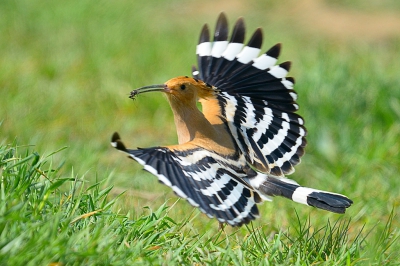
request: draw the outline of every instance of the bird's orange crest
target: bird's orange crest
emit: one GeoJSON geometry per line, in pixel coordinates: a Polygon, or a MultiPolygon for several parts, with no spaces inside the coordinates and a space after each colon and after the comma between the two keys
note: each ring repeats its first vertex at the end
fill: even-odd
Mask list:
{"type": "Polygon", "coordinates": [[[214,87],[200,80],[186,76],[178,76],[180,77],[173,78],[167,81],[165,84],[167,95],[170,94],[181,101],[190,101],[200,99],[214,98],[218,92],[217,88],[214,87]]]}

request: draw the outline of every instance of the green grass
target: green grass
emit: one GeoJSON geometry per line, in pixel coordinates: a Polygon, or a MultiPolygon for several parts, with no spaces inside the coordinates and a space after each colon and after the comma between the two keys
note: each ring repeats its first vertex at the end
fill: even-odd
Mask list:
{"type": "Polygon", "coordinates": [[[319,228],[314,227],[310,218],[303,221],[298,215],[289,229],[276,232],[265,226],[256,227],[252,224],[238,231],[220,231],[212,235],[191,225],[190,216],[185,216],[178,221],[171,218],[169,212],[176,204],[168,208],[165,204],[154,211],[145,206],[145,213],[138,215],[123,214],[114,208],[118,197],[110,197],[111,186],[108,178],[86,186],[83,178],[78,176],[62,177],[59,172],[59,167],[54,166],[51,159],[15,145],[0,146],[0,164],[2,171],[0,213],[0,265],[39,265],[54,263],[61,265],[126,265],[138,263],[149,264],[188,264],[205,263],[227,265],[308,265],[312,264],[349,265],[371,263],[379,265],[399,260],[396,243],[400,236],[400,230],[393,228],[394,215],[391,213],[383,229],[376,228],[368,232],[362,229],[352,234],[352,223],[350,219],[340,219],[319,228]],[[377,252],[371,257],[370,248],[377,252]]]}
{"type": "MultiPolygon", "coordinates": [[[[161,1],[145,3],[134,1],[69,1],[62,4],[52,1],[5,1],[0,1],[0,139],[1,148],[0,265],[45,264],[59,262],[65,265],[100,264],[193,264],[197,263],[271,265],[308,264],[347,265],[396,265],[400,263],[399,251],[400,203],[398,175],[400,166],[400,83],[399,72],[400,37],[391,35],[377,40],[365,39],[355,32],[353,38],[346,38],[304,27],[300,20],[290,11],[291,1],[271,5],[262,1],[224,1],[217,5],[212,1],[161,1]],[[161,83],[174,76],[190,74],[190,66],[195,63],[195,47],[201,25],[207,21],[212,27],[220,10],[225,10],[231,23],[239,16],[244,16],[249,30],[262,26],[265,34],[264,50],[278,42],[284,43],[280,62],[290,60],[294,62],[290,74],[296,78],[296,89],[299,95],[300,113],[305,119],[308,131],[306,155],[291,177],[303,185],[345,194],[354,200],[354,205],[343,216],[309,208],[279,198],[260,206],[261,218],[250,225],[239,229],[227,227],[224,232],[218,232],[216,221],[207,218],[184,201],[176,198],[173,193],[135,163],[111,148],[109,142],[112,133],[118,130],[130,147],[144,147],[177,143],[171,110],[163,96],[155,94],[144,95],[133,102],[127,98],[130,91],[140,86],[161,83]]],[[[394,1],[379,2],[379,12],[398,13],[394,1]]],[[[338,1],[335,7],[356,9],[359,4],[366,13],[363,3],[338,1]]]]}

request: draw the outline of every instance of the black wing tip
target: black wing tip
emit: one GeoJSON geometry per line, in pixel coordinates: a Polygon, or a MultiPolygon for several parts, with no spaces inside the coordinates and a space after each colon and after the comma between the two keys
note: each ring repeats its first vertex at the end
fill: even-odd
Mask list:
{"type": "Polygon", "coordinates": [[[223,11],[221,11],[218,17],[218,21],[223,19],[226,20],[227,20],[227,17],[225,12],[223,11]]]}
{"type": "Polygon", "coordinates": [[[120,140],[120,137],[118,132],[114,132],[111,139],[111,142],[117,142],[115,141],[120,140]]]}
{"type": "Polygon", "coordinates": [[[286,77],[286,80],[291,81],[289,82],[293,83],[294,86],[295,82],[295,78],[293,77],[286,77]]]}
{"type": "Polygon", "coordinates": [[[116,132],[114,132],[111,139],[111,145],[115,148],[119,150],[124,151],[126,152],[127,150],[118,133],[116,132]]]}
{"type": "Polygon", "coordinates": [[[279,66],[287,71],[289,71],[291,67],[291,63],[292,65],[291,61],[286,61],[286,62],[279,64],[279,66]]]}
{"type": "Polygon", "coordinates": [[[221,12],[218,17],[217,21],[217,25],[220,25],[227,24],[228,20],[227,22],[227,17],[225,13],[226,12],[221,12]]]}
{"type": "Polygon", "coordinates": [[[242,17],[240,17],[236,22],[234,27],[230,41],[232,43],[243,43],[245,38],[245,27],[244,18],[242,17]]]}
{"type": "Polygon", "coordinates": [[[217,20],[217,22],[214,34],[214,41],[226,41],[228,37],[228,21],[226,16],[224,12],[221,12],[217,20]]]}
{"type": "Polygon", "coordinates": [[[210,40],[210,33],[209,29],[208,24],[204,24],[204,26],[202,28],[199,41],[199,45],[200,43],[209,42],[210,40]]]}
{"type": "Polygon", "coordinates": [[[279,57],[282,46],[282,44],[281,43],[277,43],[277,44],[270,48],[265,54],[269,56],[277,59],[279,57]]]}
{"type": "Polygon", "coordinates": [[[247,45],[247,46],[257,48],[261,48],[263,40],[263,35],[262,28],[257,28],[255,32],[253,34],[250,40],[247,45]]]}

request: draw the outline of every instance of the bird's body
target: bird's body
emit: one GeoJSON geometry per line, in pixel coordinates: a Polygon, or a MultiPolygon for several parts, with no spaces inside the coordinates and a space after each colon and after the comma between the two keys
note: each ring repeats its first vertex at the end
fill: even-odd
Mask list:
{"type": "Polygon", "coordinates": [[[306,132],[303,119],[295,113],[299,107],[296,103],[297,94],[293,90],[294,78],[285,78],[291,63],[275,64],[280,51],[280,44],[274,46],[264,54],[257,57],[262,41],[261,29],[256,30],[248,44],[243,49],[244,33],[244,20],[239,18],[229,42],[226,16],[222,13],[218,20],[214,37],[214,42],[210,42],[208,27],[203,28],[197,50],[199,69],[193,69],[193,77],[182,76],[171,79],[164,84],[143,87],[131,92],[131,99],[142,93],[152,91],[160,91],[166,94],[173,112],[178,138],[178,145],[134,150],[126,149],[117,133],[113,134],[112,145],[118,149],[127,153],[148,171],[158,177],[161,182],[171,187],[177,195],[187,200],[210,217],[216,217],[219,221],[235,226],[247,223],[258,216],[257,204],[264,200],[270,200],[272,196],[282,196],[297,202],[342,214],[352,201],[341,195],[302,187],[292,180],[285,178],[285,175],[294,172],[293,166],[299,163],[304,152],[306,132]],[[196,107],[197,100],[202,104],[202,112],[196,107]]]}

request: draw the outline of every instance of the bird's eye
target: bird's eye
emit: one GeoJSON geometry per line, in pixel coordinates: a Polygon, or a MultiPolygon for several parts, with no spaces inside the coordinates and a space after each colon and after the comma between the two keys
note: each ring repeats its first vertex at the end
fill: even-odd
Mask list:
{"type": "Polygon", "coordinates": [[[185,90],[186,87],[183,83],[180,87],[181,90],[185,90]]]}

